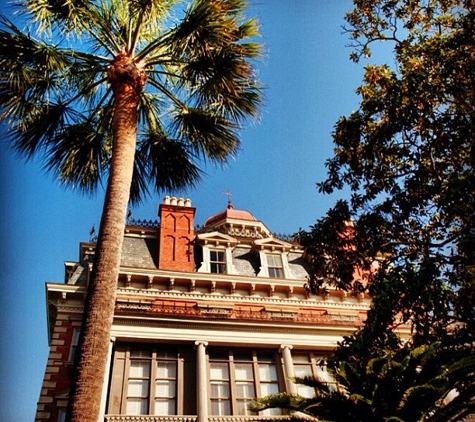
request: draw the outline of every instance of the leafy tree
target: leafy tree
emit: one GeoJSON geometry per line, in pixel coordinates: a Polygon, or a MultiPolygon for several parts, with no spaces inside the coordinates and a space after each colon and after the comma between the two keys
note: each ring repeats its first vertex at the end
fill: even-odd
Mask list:
{"type": "Polygon", "coordinates": [[[469,346],[455,350],[440,347],[440,343],[434,343],[428,346],[421,346],[412,350],[404,348],[397,353],[386,351],[380,357],[372,358],[362,372],[349,362],[341,362],[333,373],[339,385],[338,391],[326,384],[310,377],[296,379],[295,382],[316,388],[316,397],[305,398],[284,393],[280,393],[256,400],[251,405],[251,409],[255,411],[277,407],[290,410],[293,419],[302,420],[301,413],[329,422],[417,422],[421,421],[436,422],[447,422],[460,420],[475,410],[475,402],[473,402],[475,358],[473,347],[469,346]]]}
{"type": "Polygon", "coordinates": [[[258,34],[257,22],[244,16],[245,0],[193,0],[182,4],[175,0],[23,0],[17,6],[17,11],[28,23],[25,33],[3,15],[0,21],[0,102],[1,118],[10,124],[9,141],[26,159],[39,154],[46,166],[63,184],[91,192],[106,178],[107,186],[92,275],[85,306],[85,316],[78,354],[77,371],[68,419],[82,422],[97,421],[104,373],[106,366],[127,204],[130,198],[135,203],[147,194],[150,187],[156,190],[181,188],[197,182],[200,177],[198,162],[204,159],[219,163],[236,153],[239,143],[237,134],[243,122],[256,114],[260,99],[260,89],[253,72],[253,60],[259,57],[260,46],[253,40],[258,34]]]}
{"type": "Polygon", "coordinates": [[[352,192],[349,200],[339,202],[307,232],[300,233],[301,240],[313,253],[313,275],[309,285],[315,292],[329,284],[347,290],[367,290],[375,299],[365,328],[358,340],[365,340],[368,349],[390,343],[397,347],[393,329],[402,323],[412,325],[414,345],[427,344],[435,340],[465,341],[475,333],[475,146],[474,142],[475,80],[475,5],[473,0],[428,0],[416,2],[408,0],[355,0],[355,9],[347,14],[348,30],[355,48],[351,56],[355,61],[370,57],[373,44],[379,42],[392,46],[394,64],[366,65],[363,83],[357,90],[361,97],[359,109],[336,123],[333,138],[335,146],[334,156],[327,161],[328,178],[317,185],[320,192],[329,193],[347,187],[352,192]],[[354,274],[360,275],[355,284],[354,274]]]}
{"type": "MultiPolygon", "coordinates": [[[[365,327],[339,344],[334,357],[335,362],[347,362],[359,376],[365,374],[374,359],[386,359],[388,351],[399,354],[402,350],[421,347],[439,341],[446,350],[456,350],[474,342],[475,329],[475,126],[474,122],[475,104],[475,3],[471,0],[354,0],[354,10],[345,15],[354,50],[350,57],[357,62],[363,59],[370,61],[376,43],[391,47],[393,62],[389,64],[366,64],[362,85],[356,89],[361,98],[358,110],[338,120],[333,133],[334,156],[327,161],[328,177],[317,186],[323,194],[346,188],[351,192],[350,199],[338,201],[311,229],[298,234],[311,256],[312,274],[308,288],[317,293],[332,286],[358,294],[367,290],[373,299],[365,327]],[[397,333],[401,324],[411,328],[410,341],[403,347],[397,333]]],[[[459,380],[469,386],[457,401],[474,404],[473,375],[466,371],[459,380]]],[[[389,403],[393,392],[382,396],[389,403]]],[[[448,415],[435,420],[453,420],[448,415]]],[[[400,416],[404,420],[418,420],[400,416]]]]}

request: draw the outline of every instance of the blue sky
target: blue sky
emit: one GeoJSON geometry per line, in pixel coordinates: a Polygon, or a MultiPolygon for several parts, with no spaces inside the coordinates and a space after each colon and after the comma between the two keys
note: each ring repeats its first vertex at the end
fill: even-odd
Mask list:
{"type": "MultiPolygon", "coordinates": [[[[196,208],[196,224],[203,224],[207,217],[226,208],[227,197],[222,193],[230,189],[234,208],[249,210],[273,232],[291,234],[302,228],[308,228],[331,207],[336,198],[319,195],[314,184],[325,177],[324,161],[332,155],[331,133],[338,118],[358,108],[358,99],[354,91],[361,83],[364,65],[349,61],[348,35],[342,33],[344,13],[351,9],[351,0],[250,0],[249,14],[259,16],[265,54],[259,65],[259,76],[265,87],[265,100],[259,121],[249,126],[242,134],[242,149],[238,157],[223,168],[208,167],[202,184],[196,189],[185,192],[166,192],[172,195],[189,197],[196,208]]],[[[0,144],[0,177],[1,213],[0,236],[2,259],[0,306],[0,421],[31,422],[34,418],[48,352],[46,318],[45,281],[63,282],[64,260],[78,260],[79,241],[88,241],[90,226],[99,224],[103,195],[103,191],[91,198],[64,189],[43,172],[38,162],[21,162],[5,144],[0,144]]],[[[155,219],[162,194],[151,197],[140,207],[133,210],[133,217],[139,219],[155,219]]],[[[3,13],[8,13],[4,0],[0,4],[3,13]]]]}

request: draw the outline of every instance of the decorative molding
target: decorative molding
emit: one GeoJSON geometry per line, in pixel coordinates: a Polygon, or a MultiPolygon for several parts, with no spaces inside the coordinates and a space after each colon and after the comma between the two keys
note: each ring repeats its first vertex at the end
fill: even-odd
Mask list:
{"type": "MultiPolygon", "coordinates": [[[[142,415],[138,416],[130,415],[105,415],[105,422],[197,422],[197,416],[162,416],[142,415]]],[[[286,416],[208,416],[208,422],[275,422],[288,421],[290,417],[286,416]]]]}
{"type": "MultiPolygon", "coordinates": [[[[295,297],[295,292],[292,286],[287,286],[292,292],[292,297],[265,297],[256,295],[257,291],[256,287],[261,286],[269,292],[271,283],[247,283],[244,285],[249,289],[249,296],[241,296],[237,294],[205,293],[196,291],[196,284],[189,284],[193,287],[194,291],[162,290],[127,288],[118,288],[117,293],[120,301],[120,295],[123,295],[130,299],[136,294],[138,300],[152,301],[159,298],[193,300],[206,300],[224,302],[258,302],[264,304],[278,305],[283,307],[287,306],[322,307],[329,310],[335,310],[340,309],[353,310],[357,312],[369,310],[369,300],[367,304],[359,300],[352,301],[348,299],[343,302],[341,300],[341,296],[337,296],[333,301],[331,295],[324,299],[319,300],[317,296],[311,296],[307,299],[300,299],[295,297]]],[[[238,289],[241,286],[237,285],[234,289],[238,289]]],[[[230,287],[234,286],[231,282],[230,287]]],[[[173,280],[170,284],[174,284],[173,280]]],[[[234,290],[231,287],[230,291],[234,290]]]]}
{"type": "MultiPolygon", "coordinates": [[[[283,335],[292,335],[297,333],[303,335],[337,337],[344,335],[348,335],[354,332],[355,328],[341,325],[339,326],[334,325],[316,326],[312,324],[301,325],[283,326],[277,322],[277,324],[256,324],[256,321],[248,321],[224,320],[220,323],[215,320],[208,320],[198,319],[194,321],[184,320],[170,320],[170,318],[151,317],[149,318],[143,316],[139,319],[135,317],[119,316],[115,316],[113,324],[117,326],[121,326],[128,327],[132,326],[141,327],[157,327],[170,329],[211,331],[220,332],[227,329],[233,332],[266,333],[279,333],[283,335]]],[[[115,337],[121,338],[120,334],[115,337]]]]}

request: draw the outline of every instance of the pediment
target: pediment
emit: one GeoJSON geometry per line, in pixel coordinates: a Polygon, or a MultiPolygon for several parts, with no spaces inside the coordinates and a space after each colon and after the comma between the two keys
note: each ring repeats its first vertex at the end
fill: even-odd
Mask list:
{"type": "Polygon", "coordinates": [[[279,239],[273,238],[267,238],[255,240],[253,243],[253,248],[257,250],[266,250],[273,251],[288,252],[292,248],[292,244],[279,239]]]}
{"type": "Polygon", "coordinates": [[[230,246],[234,246],[238,243],[237,239],[233,238],[233,237],[217,231],[206,233],[201,233],[197,235],[197,239],[199,244],[204,245],[211,245],[216,246],[221,245],[230,246]]]}

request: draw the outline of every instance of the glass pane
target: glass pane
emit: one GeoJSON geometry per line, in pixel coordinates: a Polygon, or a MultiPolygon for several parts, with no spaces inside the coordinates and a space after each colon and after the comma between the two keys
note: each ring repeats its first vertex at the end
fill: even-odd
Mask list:
{"type": "Polygon", "coordinates": [[[239,352],[235,352],[234,355],[234,361],[252,361],[252,353],[250,352],[241,351],[239,352]]]}
{"type": "Polygon", "coordinates": [[[177,358],[177,354],[174,352],[163,352],[163,351],[157,353],[157,359],[168,359],[172,360],[177,358]]]}
{"type": "Polygon", "coordinates": [[[143,415],[148,414],[148,400],[146,399],[139,399],[133,398],[135,399],[128,399],[127,402],[126,413],[129,415],[143,415]]]}
{"type": "Polygon", "coordinates": [[[224,251],[210,251],[210,260],[216,262],[224,262],[224,251]]]}
{"type": "Polygon", "coordinates": [[[299,395],[305,398],[313,398],[315,395],[315,390],[311,387],[306,386],[298,384],[296,385],[298,394],[299,395]]]}
{"type": "Polygon", "coordinates": [[[269,277],[276,278],[283,278],[283,273],[281,269],[279,268],[270,268],[268,269],[269,273],[269,277]]]}
{"type": "Polygon", "coordinates": [[[254,412],[249,411],[247,405],[253,400],[251,399],[247,400],[238,400],[236,404],[237,404],[236,414],[239,415],[252,415],[256,413],[254,412]]]}
{"type": "Polygon", "coordinates": [[[231,413],[230,403],[229,400],[211,400],[211,414],[214,415],[230,415],[231,413]]]}
{"type": "Polygon", "coordinates": [[[259,363],[259,372],[260,380],[263,381],[277,380],[277,369],[275,364],[271,364],[259,363]]]}
{"type": "Polygon", "coordinates": [[[173,399],[158,399],[155,401],[155,405],[154,414],[157,415],[175,415],[176,413],[176,401],[173,399]]]}
{"type": "Polygon", "coordinates": [[[278,383],[263,383],[260,385],[261,389],[261,394],[263,397],[268,395],[278,393],[279,391],[278,383]]]}
{"type": "Polygon", "coordinates": [[[318,366],[317,369],[317,377],[320,381],[325,382],[334,382],[334,380],[328,371],[326,366],[320,367],[322,366],[318,366]]]}
{"type": "Polygon", "coordinates": [[[225,270],[226,270],[225,264],[217,263],[210,263],[211,267],[210,269],[211,273],[222,274],[226,272],[225,270]]]}
{"type": "Polygon", "coordinates": [[[264,352],[260,352],[257,357],[259,362],[265,362],[265,361],[269,362],[273,362],[274,360],[274,354],[270,352],[268,353],[264,352]]]}
{"type": "Polygon", "coordinates": [[[137,380],[133,379],[128,381],[128,396],[143,397],[148,397],[148,388],[149,384],[148,380],[137,380]]]}
{"type": "Polygon", "coordinates": [[[149,348],[141,347],[132,347],[130,351],[130,356],[133,357],[150,357],[151,351],[149,348]]]}
{"type": "Polygon", "coordinates": [[[210,350],[209,353],[209,357],[210,361],[223,360],[227,361],[228,359],[228,354],[226,351],[218,350],[210,350]]]}
{"type": "Polygon", "coordinates": [[[144,378],[149,377],[150,370],[150,366],[149,361],[141,361],[133,360],[130,364],[130,369],[129,376],[132,378],[142,377],[144,378]]]}
{"type": "Polygon", "coordinates": [[[256,397],[254,384],[253,382],[245,382],[239,381],[237,382],[236,383],[236,393],[238,398],[254,398],[256,397]]]}
{"type": "Polygon", "coordinates": [[[253,371],[252,364],[235,364],[235,376],[237,380],[252,380],[253,378],[253,371]]]}
{"type": "Polygon", "coordinates": [[[157,377],[160,378],[176,378],[176,363],[172,361],[173,362],[168,362],[160,361],[158,362],[157,363],[157,377]]]}
{"type": "Polygon", "coordinates": [[[225,397],[226,398],[230,396],[229,386],[229,382],[220,382],[212,381],[211,384],[211,396],[216,398],[220,397],[221,398],[225,397]]]}
{"type": "Polygon", "coordinates": [[[167,380],[157,380],[156,383],[155,397],[175,397],[176,387],[176,383],[175,381],[167,380]]]}
{"type": "Polygon", "coordinates": [[[229,379],[228,363],[211,363],[210,371],[210,375],[212,379],[229,379]]]}
{"type": "Polygon", "coordinates": [[[309,356],[305,355],[293,355],[292,358],[293,362],[296,363],[308,363],[309,361],[309,356]]]}
{"type": "Polygon", "coordinates": [[[258,413],[261,415],[266,416],[270,416],[281,415],[282,413],[281,409],[279,408],[276,408],[272,409],[267,409],[258,413]]]}
{"type": "Polygon", "coordinates": [[[294,368],[295,373],[296,377],[302,377],[309,376],[313,376],[312,370],[310,365],[295,365],[294,368]]]}
{"type": "Polygon", "coordinates": [[[267,255],[267,260],[268,266],[277,267],[281,267],[282,265],[281,256],[279,255],[274,254],[271,254],[267,255]]]}

